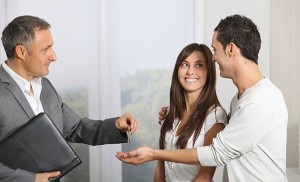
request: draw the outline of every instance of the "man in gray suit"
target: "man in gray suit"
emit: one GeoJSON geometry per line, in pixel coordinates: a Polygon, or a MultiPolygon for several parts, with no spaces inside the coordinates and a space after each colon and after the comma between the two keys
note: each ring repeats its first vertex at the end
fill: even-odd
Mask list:
{"type": "MultiPolygon", "coordinates": [[[[72,109],[65,104],[49,80],[45,77],[49,72],[49,64],[57,59],[53,47],[53,42],[50,30],[50,25],[44,20],[37,17],[29,16],[21,16],[14,19],[3,31],[1,39],[8,58],[0,67],[0,141],[30,120],[34,116],[41,112],[45,112],[55,124],[67,141],[92,145],[112,144],[117,143],[127,142],[128,139],[125,131],[136,132],[137,123],[133,117],[128,114],[119,117],[103,120],[94,120],[79,117],[72,109]]],[[[49,178],[58,176],[60,172],[48,172],[35,174],[21,169],[11,169],[0,162],[0,181],[11,181],[34,182],[48,181],[49,178]]]]}

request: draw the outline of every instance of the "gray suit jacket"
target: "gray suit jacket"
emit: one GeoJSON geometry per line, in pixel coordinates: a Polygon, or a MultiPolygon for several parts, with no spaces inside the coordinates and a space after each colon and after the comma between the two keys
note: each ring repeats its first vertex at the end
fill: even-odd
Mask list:
{"type": "MultiPolygon", "coordinates": [[[[127,137],[125,133],[121,133],[116,129],[115,124],[116,118],[107,119],[103,121],[101,120],[94,120],[79,117],[69,106],[62,102],[61,98],[53,86],[47,78],[42,78],[42,89],[40,98],[45,112],[52,120],[63,135],[66,140],[70,142],[83,143],[91,145],[99,145],[127,142],[127,137]]],[[[25,96],[17,84],[12,78],[4,69],[2,65],[0,67],[0,141],[1,141],[10,134],[30,120],[35,115],[25,96]]],[[[14,170],[4,165],[0,162],[0,181],[25,182],[34,182],[35,174],[21,169],[14,170]]]]}

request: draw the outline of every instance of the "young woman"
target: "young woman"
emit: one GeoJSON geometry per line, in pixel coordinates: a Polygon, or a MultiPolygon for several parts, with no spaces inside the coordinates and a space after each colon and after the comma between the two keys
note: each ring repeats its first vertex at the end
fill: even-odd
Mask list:
{"type": "MultiPolygon", "coordinates": [[[[185,47],[179,54],[173,71],[172,80],[170,91],[170,99],[169,112],[161,128],[161,132],[159,144],[161,149],[168,150],[176,149],[195,148],[199,146],[206,146],[211,144],[214,137],[224,128],[227,121],[227,115],[225,111],[221,106],[216,95],[216,73],[215,64],[212,60],[212,54],[210,50],[206,45],[193,43],[185,47]]],[[[215,167],[203,167],[199,165],[184,164],[165,161],[158,161],[155,171],[154,182],[167,181],[174,181],[178,182],[182,181],[212,181],[213,176],[215,171],[215,167]]]]}

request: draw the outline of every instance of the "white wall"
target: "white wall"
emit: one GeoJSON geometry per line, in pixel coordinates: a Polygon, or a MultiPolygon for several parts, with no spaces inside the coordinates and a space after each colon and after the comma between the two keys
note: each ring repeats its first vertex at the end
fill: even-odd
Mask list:
{"type": "Polygon", "coordinates": [[[299,43],[300,37],[300,0],[273,0],[271,3],[271,64],[271,80],[282,90],[286,102],[289,114],[288,129],[287,154],[287,167],[299,167],[298,131],[299,127],[299,121],[298,121],[300,110],[300,82],[299,75],[300,63],[299,59],[300,55],[300,47],[299,43]]]}

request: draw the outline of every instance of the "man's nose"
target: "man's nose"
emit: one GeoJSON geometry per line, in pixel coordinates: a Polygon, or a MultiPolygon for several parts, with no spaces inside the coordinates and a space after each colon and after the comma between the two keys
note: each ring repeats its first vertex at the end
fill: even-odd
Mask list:
{"type": "Polygon", "coordinates": [[[57,59],[54,49],[53,51],[50,58],[52,61],[56,61],[57,59]]]}
{"type": "Polygon", "coordinates": [[[213,54],[212,60],[213,62],[217,62],[214,55],[213,54]]]}

